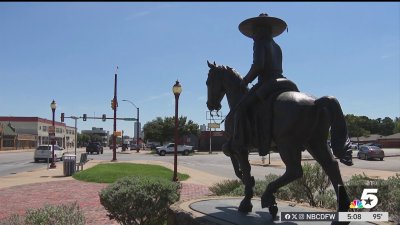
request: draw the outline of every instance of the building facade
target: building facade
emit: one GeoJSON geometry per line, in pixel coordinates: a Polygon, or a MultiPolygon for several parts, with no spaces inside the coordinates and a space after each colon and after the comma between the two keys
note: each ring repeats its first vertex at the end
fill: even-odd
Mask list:
{"type": "MultiPolygon", "coordinates": [[[[35,148],[39,145],[46,144],[51,144],[49,137],[49,127],[52,126],[52,120],[36,117],[0,117],[0,127],[3,127],[3,129],[0,128],[4,133],[7,129],[9,133],[15,132],[10,136],[9,134],[7,141],[7,146],[4,146],[4,138],[0,142],[0,144],[3,143],[0,147],[0,150],[22,149],[29,148],[35,148]],[[15,136],[14,144],[11,143],[10,137],[13,135],[15,136]]],[[[55,136],[56,144],[66,149],[73,148],[76,142],[75,139],[75,128],[67,126],[65,123],[55,122],[55,136]]],[[[1,137],[7,137],[0,132],[1,137]]]]}

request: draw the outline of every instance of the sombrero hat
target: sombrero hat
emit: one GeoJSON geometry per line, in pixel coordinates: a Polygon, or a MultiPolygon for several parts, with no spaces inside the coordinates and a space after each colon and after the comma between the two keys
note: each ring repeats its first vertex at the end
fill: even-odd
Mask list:
{"type": "Polygon", "coordinates": [[[245,20],[239,24],[239,29],[241,33],[248,37],[253,38],[254,34],[254,27],[261,26],[270,26],[271,28],[272,33],[272,37],[275,37],[279,35],[287,28],[287,23],[282,20],[278,18],[273,17],[269,17],[267,13],[262,13],[257,17],[250,18],[245,20]]]}

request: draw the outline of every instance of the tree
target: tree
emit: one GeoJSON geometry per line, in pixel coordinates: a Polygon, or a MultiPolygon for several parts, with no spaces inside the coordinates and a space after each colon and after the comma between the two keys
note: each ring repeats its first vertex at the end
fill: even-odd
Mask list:
{"type": "Polygon", "coordinates": [[[346,124],[347,122],[348,134],[351,137],[357,137],[364,136],[370,134],[370,131],[367,130],[362,127],[363,122],[365,125],[365,118],[361,118],[352,114],[348,114],[345,116],[346,124]]]}
{"type": "Polygon", "coordinates": [[[394,122],[391,118],[387,117],[385,117],[380,125],[380,129],[379,133],[382,135],[386,135],[385,136],[393,134],[393,133],[395,126],[394,122]]]}
{"type": "Polygon", "coordinates": [[[394,122],[394,126],[393,133],[400,133],[400,117],[396,117],[394,122]]]}
{"type": "Polygon", "coordinates": [[[77,140],[78,138],[77,142],[79,146],[82,146],[90,141],[90,136],[87,134],[85,134],[77,133],[77,140]]]}
{"type": "Polygon", "coordinates": [[[348,129],[349,137],[356,137],[365,136],[371,134],[390,135],[394,133],[400,132],[400,123],[398,126],[399,128],[396,129],[396,121],[399,123],[399,118],[395,118],[398,119],[395,121],[388,117],[383,118],[385,119],[378,118],[374,120],[370,119],[365,116],[356,116],[352,114],[347,114],[345,117],[348,129]]]}
{"type": "MultiPolygon", "coordinates": [[[[144,135],[145,135],[144,139],[147,140],[157,141],[164,145],[164,142],[173,140],[174,136],[175,121],[175,117],[165,117],[163,120],[161,117],[157,117],[157,118],[147,123],[143,127],[144,135]]],[[[191,134],[195,135],[199,135],[200,131],[199,130],[199,125],[195,123],[191,120],[187,120],[187,117],[182,116],[178,118],[178,130],[180,137],[191,134]]]]}

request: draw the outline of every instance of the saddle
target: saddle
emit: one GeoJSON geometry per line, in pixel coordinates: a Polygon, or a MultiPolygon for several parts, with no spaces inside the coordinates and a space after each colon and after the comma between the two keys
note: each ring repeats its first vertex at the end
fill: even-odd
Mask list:
{"type": "Polygon", "coordinates": [[[268,154],[274,145],[270,144],[273,143],[272,138],[272,134],[273,126],[272,128],[273,114],[273,105],[276,99],[281,93],[290,91],[299,92],[296,84],[290,80],[285,78],[277,78],[272,87],[266,86],[270,89],[268,91],[262,90],[257,90],[258,95],[265,104],[259,104],[258,109],[255,113],[255,119],[253,126],[253,134],[255,134],[256,139],[258,143],[253,143],[258,147],[259,155],[264,156],[268,154]]]}

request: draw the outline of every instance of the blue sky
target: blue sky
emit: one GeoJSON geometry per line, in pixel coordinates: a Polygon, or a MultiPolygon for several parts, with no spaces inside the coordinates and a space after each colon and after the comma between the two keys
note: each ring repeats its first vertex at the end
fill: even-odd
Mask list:
{"type": "MultiPolygon", "coordinates": [[[[143,124],[156,118],[174,115],[174,99],[171,89],[177,78],[184,88],[180,98],[179,115],[183,115],[199,124],[207,124],[206,115],[207,90],[205,83],[208,71],[207,60],[235,68],[244,77],[252,62],[252,40],[241,34],[238,29],[239,23],[248,18],[257,16],[262,12],[285,20],[290,30],[274,39],[282,47],[284,75],[295,82],[301,91],[320,97],[328,94],[337,97],[345,114],[364,115],[372,119],[388,117],[400,117],[400,2],[374,2],[357,3],[333,2],[276,2],[268,3],[258,2],[240,3],[218,2],[196,2],[192,3],[170,2],[121,2],[117,3],[103,2],[4,3],[0,5],[0,80],[1,87],[0,116],[35,116],[51,119],[50,103],[53,99],[57,102],[56,119],[60,119],[60,113],[79,116],[85,113],[89,116],[114,115],[109,103],[113,97],[114,74],[118,65],[118,117],[136,117],[136,110],[130,103],[120,101],[127,98],[140,108],[140,119],[143,124]]],[[[112,130],[112,121],[87,120],[78,122],[78,130],[84,130],[93,127],[102,127],[107,130],[112,130]]],[[[133,132],[133,122],[118,121],[117,128],[130,136],[133,132]]],[[[228,110],[225,98],[222,111],[226,115],[228,110]]],[[[67,125],[74,126],[73,120],[66,120],[67,125]]]]}

